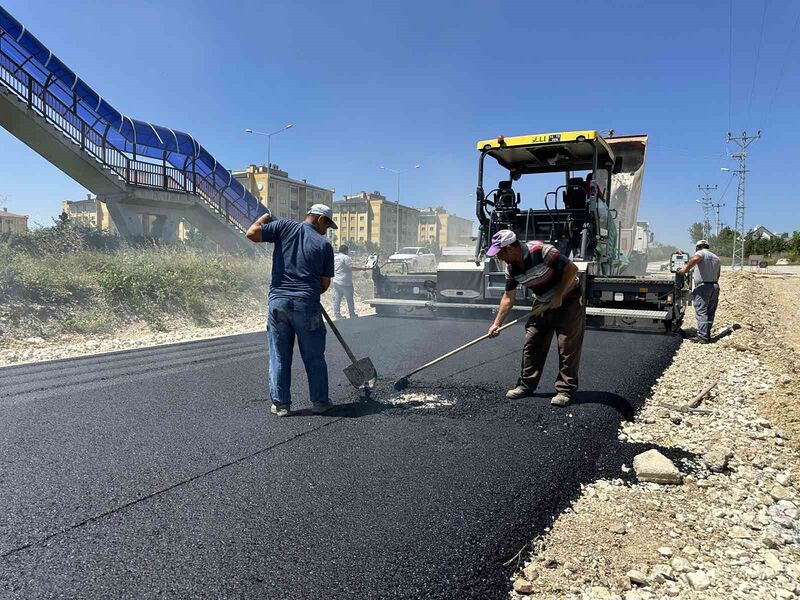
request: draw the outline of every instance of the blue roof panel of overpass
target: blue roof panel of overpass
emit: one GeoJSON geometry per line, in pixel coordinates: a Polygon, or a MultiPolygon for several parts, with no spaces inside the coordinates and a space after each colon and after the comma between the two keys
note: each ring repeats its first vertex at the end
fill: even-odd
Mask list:
{"type": "Polygon", "coordinates": [[[265,209],[223,166],[188,133],[130,118],[117,110],[71,70],[9,13],[0,5],[0,27],[20,50],[20,59],[24,64],[26,73],[37,81],[67,105],[72,104],[74,94],[80,101],[79,113],[91,124],[106,127],[108,140],[124,152],[164,160],[176,168],[185,170],[192,161],[196,173],[208,180],[220,196],[240,205],[239,210],[249,215],[261,214],[265,209]]]}

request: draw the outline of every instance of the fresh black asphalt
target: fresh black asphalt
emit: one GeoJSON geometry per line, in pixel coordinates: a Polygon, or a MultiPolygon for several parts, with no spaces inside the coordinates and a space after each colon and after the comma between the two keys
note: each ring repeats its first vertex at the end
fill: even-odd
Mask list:
{"type": "Polygon", "coordinates": [[[410,390],[459,396],[457,404],[433,409],[404,409],[387,404],[392,381],[420,364],[486,331],[487,322],[371,317],[340,323],[359,356],[370,355],[382,379],[372,402],[362,402],[341,373],[348,361],[330,334],[327,351],[335,408],[326,416],[311,415],[300,357],[294,364],[295,416],[278,419],[269,414],[265,334],[254,334],[97,356],[0,369],[0,598],[504,598],[513,567],[502,567],[576,496],[580,485],[603,475],[622,476],[619,465],[641,449],[616,443],[618,421],[631,416],[670,360],[679,340],[669,336],[590,331],[585,338],[581,391],[569,409],[551,408],[544,393],[552,393],[557,357],[552,351],[538,397],[509,402],[502,395],[518,374],[523,328],[518,326],[413,378],[410,390]]]}

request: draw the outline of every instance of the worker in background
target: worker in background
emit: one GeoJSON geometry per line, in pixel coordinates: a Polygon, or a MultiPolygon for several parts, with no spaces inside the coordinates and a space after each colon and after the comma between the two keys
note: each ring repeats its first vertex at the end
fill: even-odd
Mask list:
{"type": "Polygon", "coordinates": [[[334,259],[332,247],[325,235],[329,228],[337,228],[332,218],[332,211],[327,205],[315,204],[309,210],[303,222],[280,219],[274,220],[268,212],[257,219],[245,233],[252,242],[269,242],[274,244],[272,273],[268,305],[269,369],[269,385],[272,402],[271,412],[280,417],[289,415],[291,402],[291,370],[295,336],[298,343],[308,379],[312,411],[316,414],[325,413],[330,407],[327,367],[324,354],[326,338],[326,328],[322,319],[320,297],[329,287],[334,274],[334,259]]]}
{"type": "Polygon", "coordinates": [[[578,386],[578,374],[585,327],[585,310],[577,266],[550,244],[539,241],[520,243],[513,231],[501,230],[494,235],[486,256],[495,256],[507,264],[505,292],[495,319],[488,331],[489,337],[495,337],[514,304],[517,286],[521,284],[530,289],[534,296],[532,313],[527,322],[521,373],[517,386],[507,392],[506,398],[515,399],[531,396],[538,386],[554,332],[556,333],[559,353],[559,372],[555,385],[557,393],[551,400],[553,406],[568,406],[578,386]]]}
{"type": "Polygon", "coordinates": [[[593,177],[593,173],[589,172],[587,175],[586,179],[583,184],[584,189],[587,195],[587,197],[592,195],[592,187],[596,187],[597,197],[602,198],[603,196],[601,188],[598,186],[592,186],[593,177]]]}
{"type": "Polygon", "coordinates": [[[694,287],[692,292],[697,324],[697,334],[691,341],[701,343],[711,343],[711,334],[719,297],[719,280],[721,268],[720,258],[709,250],[709,242],[703,239],[696,242],[696,252],[679,272],[685,274],[694,269],[693,277],[694,287]]]}
{"type": "Polygon", "coordinates": [[[346,300],[350,318],[357,318],[357,314],[355,310],[354,295],[354,288],[352,276],[352,271],[366,271],[371,269],[352,266],[352,260],[349,254],[349,249],[347,245],[340,245],[338,252],[334,256],[333,303],[334,320],[342,319],[341,310],[341,302],[343,298],[346,300]]]}

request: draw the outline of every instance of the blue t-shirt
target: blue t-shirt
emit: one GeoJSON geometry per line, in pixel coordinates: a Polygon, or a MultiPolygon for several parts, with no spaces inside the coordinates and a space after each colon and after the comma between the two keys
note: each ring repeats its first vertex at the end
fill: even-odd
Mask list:
{"type": "Polygon", "coordinates": [[[320,278],[334,276],[334,258],[332,246],[310,223],[279,219],[262,225],[262,241],[275,243],[269,298],[301,299],[319,302],[321,293],[320,278]]]}

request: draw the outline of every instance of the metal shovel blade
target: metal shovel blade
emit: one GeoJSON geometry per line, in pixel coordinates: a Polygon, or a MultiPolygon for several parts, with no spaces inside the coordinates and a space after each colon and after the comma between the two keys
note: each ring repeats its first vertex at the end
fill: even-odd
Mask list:
{"type": "Polygon", "coordinates": [[[370,358],[363,358],[358,360],[343,370],[344,373],[352,385],[357,389],[365,388],[369,389],[373,388],[377,380],[377,372],[370,358]]]}

